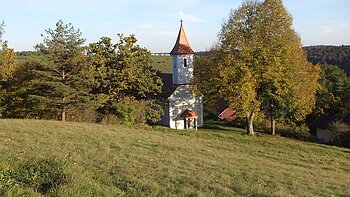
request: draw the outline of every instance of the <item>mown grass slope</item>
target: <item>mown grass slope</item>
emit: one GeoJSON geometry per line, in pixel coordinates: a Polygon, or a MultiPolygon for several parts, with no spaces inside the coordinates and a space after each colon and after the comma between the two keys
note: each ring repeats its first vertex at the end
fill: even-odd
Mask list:
{"type": "MultiPolygon", "coordinates": [[[[242,130],[225,127],[217,128],[213,124],[211,129],[201,129],[197,131],[177,131],[161,127],[113,126],[104,125],[36,120],[0,120],[0,168],[5,169],[14,168],[22,163],[38,159],[51,158],[60,163],[64,163],[64,172],[67,176],[67,181],[58,187],[54,195],[63,196],[350,196],[350,150],[346,149],[297,141],[284,138],[265,135],[254,137],[244,135],[242,130]]],[[[45,195],[33,189],[20,185],[2,192],[6,195],[45,195]]]]}
{"type": "Polygon", "coordinates": [[[160,56],[158,55],[152,55],[151,58],[152,62],[152,66],[156,69],[162,72],[163,73],[172,73],[172,57],[169,55],[160,56]]]}

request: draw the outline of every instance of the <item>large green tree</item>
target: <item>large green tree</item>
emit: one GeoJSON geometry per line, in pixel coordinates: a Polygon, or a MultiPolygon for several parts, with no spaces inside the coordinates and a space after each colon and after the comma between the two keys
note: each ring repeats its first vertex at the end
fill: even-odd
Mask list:
{"type": "Polygon", "coordinates": [[[292,28],[292,18],[288,13],[284,7],[281,0],[265,0],[259,7],[258,11],[260,14],[259,18],[263,18],[265,21],[259,21],[256,26],[257,32],[257,39],[260,47],[257,47],[257,59],[262,66],[261,71],[263,72],[260,78],[258,96],[261,101],[261,108],[262,112],[271,119],[271,126],[272,134],[275,134],[275,120],[286,121],[299,121],[305,118],[305,116],[311,112],[315,102],[315,94],[318,87],[317,81],[319,76],[319,69],[308,62],[304,53],[301,47],[301,40],[292,28]]]}
{"type": "Polygon", "coordinates": [[[51,111],[57,113],[60,120],[65,121],[66,119],[66,112],[81,106],[88,101],[89,97],[89,87],[88,89],[89,76],[86,71],[87,67],[85,62],[83,53],[84,49],[83,44],[85,42],[79,29],[75,29],[70,23],[66,24],[60,19],[56,24],[55,29],[51,29],[45,30],[46,35],[42,35],[44,41],[35,47],[48,58],[46,62],[34,67],[36,68],[32,71],[35,75],[35,78],[32,82],[30,87],[31,91],[30,98],[44,109],[51,109],[51,111]]]}
{"type": "Polygon", "coordinates": [[[139,101],[147,99],[148,107],[146,107],[148,114],[154,114],[150,105],[153,103],[152,98],[160,92],[162,88],[162,84],[161,80],[158,76],[156,71],[151,65],[150,53],[148,50],[137,45],[137,40],[134,35],[125,37],[121,34],[119,34],[119,42],[113,44],[110,38],[106,37],[101,38],[98,42],[89,44],[88,55],[94,71],[94,76],[97,83],[93,90],[93,94],[98,95],[100,102],[99,111],[103,114],[113,114],[123,116],[121,118],[125,120],[130,118],[126,118],[125,111],[132,111],[135,110],[130,108],[126,109],[121,103],[136,103],[134,107],[137,108],[142,108],[139,101]]]}
{"type": "Polygon", "coordinates": [[[340,118],[350,111],[350,79],[347,75],[344,70],[334,65],[325,64],[321,64],[321,76],[320,81],[321,87],[317,93],[316,107],[310,115],[308,119],[312,120],[324,114],[333,115],[340,118]]]}
{"type": "MultiPolygon", "coordinates": [[[[210,80],[205,80],[205,75],[199,80],[195,79],[201,90],[202,89],[214,87],[206,85],[207,81],[215,82],[218,95],[228,101],[230,106],[236,108],[241,116],[247,117],[247,133],[254,136],[253,120],[256,114],[260,112],[271,119],[271,129],[273,134],[275,133],[274,124],[276,120],[291,120],[296,121],[303,118],[310,113],[315,101],[315,93],[317,88],[319,71],[317,66],[312,66],[306,59],[301,47],[301,42],[299,38],[292,28],[292,19],[284,7],[281,0],[266,0],[262,2],[256,1],[247,1],[243,3],[241,7],[231,13],[228,21],[224,23],[219,35],[219,44],[213,49],[216,51],[214,57],[211,57],[211,67],[212,74],[207,75],[213,78],[210,80]]],[[[198,64],[197,71],[203,69],[198,64]]]]}

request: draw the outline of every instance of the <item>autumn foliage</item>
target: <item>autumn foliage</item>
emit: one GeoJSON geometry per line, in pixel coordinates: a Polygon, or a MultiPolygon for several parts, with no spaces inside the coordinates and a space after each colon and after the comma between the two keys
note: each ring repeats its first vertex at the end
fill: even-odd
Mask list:
{"type": "Polygon", "coordinates": [[[299,121],[312,111],[315,101],[315,94],[318,87],[318,83],[320,68],[308,62],[304,53],[301,47],[301,41],[298,35],[292,28],[292,18],[285,9],[281,0],[265,0],[264,2],[252,1],[245,1],[240,8],[231,12],[229,18],[223,25],[219,35],[219,41],[218,45],[214,47],[206,64],[196,64],[195,75],[197,84],[204,94],[211,91],[205,89],[214,87],[206,84],[215,82],[214,86],[219,90],[215,92],[217,98],[221,97],[228,101],[230,106],[236,108],[241,116],[247,117],[247,130],[250,135],[254,135],[253,122],[255,116],[259,113],[271,119],[272,131],[274,134],[274,125],[276,120],[285,121],[299,121]],[[201,70],[212,71],[204,74],[201,70]],[[203,80],[208,77],[212,80],[203,80]]]}

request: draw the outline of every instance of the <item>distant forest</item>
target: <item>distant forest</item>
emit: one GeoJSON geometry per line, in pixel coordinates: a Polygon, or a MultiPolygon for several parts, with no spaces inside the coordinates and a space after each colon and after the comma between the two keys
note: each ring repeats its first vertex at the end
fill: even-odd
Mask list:
{"type": "Polygon", "coordinates": [[[303,49],[307,52],[307,56],[309,61],[314,64],[320,63],[321,64],[329,64],[336,65],[345,70],[348,76],[350,76],[350,45],[344,46],[345,45],[341,46],[313,46],[303,47],[303,49]]]}

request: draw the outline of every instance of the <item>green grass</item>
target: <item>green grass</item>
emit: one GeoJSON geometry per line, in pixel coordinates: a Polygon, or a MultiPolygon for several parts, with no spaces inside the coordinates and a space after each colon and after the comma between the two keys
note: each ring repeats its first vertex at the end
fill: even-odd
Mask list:
{"type": "Polygon", "coordinates": [[[172,60],[171,56],[159,56],[153,55],[151,56],[152,62],[152,64],[154,68],[164,73],[172,73],[172,60]]]}
{"type": "MultiPolygon", "coordinates": [[[[153,67],[158,70],[164,73],[172,73],[172,59],[170,55],[164,56],[152,55],[151,58],[153,67]]],[[[44,55],[36,54],[31,54],[29,55],[17,55],[17,61],[22,64],[23,63],[29,61],[44,62],[46,61],[46,57],[44,55]]]]}
{"type": "MultiPolygon", "coordinates": [[[[0,168],[5,169],[15,169],[23,163],[50,158],[60,163],[64,163],[64,172],[67,177],[67,182],[59,186],[55,192],[56,196],[350,196],[350,150],[336,147],[302,142],[276,136],[262,135],[255,137],[245,135],[243,130],[211,124],[211,128],[203,129],[196,131],[180,131],[168,129],[163,127],[129,126],[114,126],[80,123],[62,122],[38,120],[0,120],[0,168]]],[[[6,192],[6,196],[24,194],[30,196],[39,196],[43,194],[28,186],[17,186],[6,192]]]]}
{"type": "Polygon", "coordinates": [[[29,61],[33,61],[37,62],[42,63],[48,60],[47,59],[44,55],[32,54],[34,55],[23,56],[25,55],[18,55],[16,56],[17,60],[18,63],[22,64],[29,61]]]}

